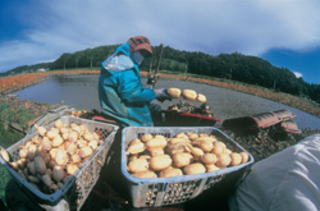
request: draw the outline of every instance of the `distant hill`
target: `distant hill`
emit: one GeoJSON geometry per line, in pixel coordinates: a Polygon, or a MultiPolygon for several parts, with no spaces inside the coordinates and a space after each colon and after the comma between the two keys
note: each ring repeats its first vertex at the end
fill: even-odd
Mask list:
{"type": "MultiPolygon", "coordinates": [[[[256,85],[288,93],[299,96],[308,98],[320,103],[320,85],[306,83],[302,78],[298,78],[289,70],[285,68],[279,68],[272,65],[269,62],[258,57],[244,55],[236,52],[231,54],[222,54],[215,56],[199,52],[191,52],[179,50],[166,46],[163,51],[160,69],[174,71],[180,73],[190,73],[228,79],[256,85]]],[[[40,63],[42,64],[20,66],[2,74],[2,76],[36,71],[40,69],[46,69],[51,70],[60,69],[81,68],[88,68],[99,67],[101,62],[107,57],[112,54],[118,45],[110,45],[86,49],[72,53],[63,53],[56,61],[49,63],[40,63]]],[[[145,60],[140,69],[147,70],[155,66],[155,58],[149,58],[145,60]]],[[[154,57],[159,53],[159,46],[154,46],[154,57]]]]}
{"type": "Polygon", "coordinates": [[[53,63],[49,62],[47,63],[41,63],[33,65],[27,65],[19,66],[8,71],[3,73],[0,73],[0,77],[3,76],[13,75],[27,73],[41,71],[49,70],[49,69],[52,64],[53,63]]]}

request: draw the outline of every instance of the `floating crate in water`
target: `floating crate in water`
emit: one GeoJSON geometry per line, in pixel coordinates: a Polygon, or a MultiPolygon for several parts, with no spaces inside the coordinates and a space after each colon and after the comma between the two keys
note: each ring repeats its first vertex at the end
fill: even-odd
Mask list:
{"type": "MultiPolygon", "coordinates": [[[[233,177],[240,178],[245,169],[254,162],[253,156],[237,143],[217,128],[209,127],[127,127],[122,131],[121,156],[121,172],[125,180],[128,192],[134,207],[156,207],[182,203],[187,201],[196,197],[206,190],[222,184],[233,177]],[[233,151],[239,152],[243,151],[248,153],[249,157],[248,162],[240,165],[202,174],[178,176],[179,177],[160,178],[148,179],[133,177],[127,170],[127,159],[126,150],[129,143],[132,139],[137,138],[146,133],[153,134],[159,134],[164,136],[170,138],[181,132],[190,132],[212,134],[216,136],[226,144],[233,151]]],[[[229,185],[231,183],[235,184],[236,180],[230,180],[229,185]]]]}
{"type": "MultiPolygon", "coordinates": [[[[86,161],[82,164],[81,169],[66,182],[64,186],[51,194],[45,194],[31,184],[10,166],[6,164],[4,165],[13,178],[26,194],[37,202],[41,207],[56,206],[63,198],[68,204],[70,210],[79,210],[92,190],[98,179],[100,174],[100,171],[105,162],[106,157],[111,146],[118,128],[117,126],[109,124],[96,122],[91,120],[82,119],[70,116],[64,116],[59,119],[66,124],[74,123],[81,124],[85,124],[91,132],[95,131],[99,135],[103,142],[86,161]]],[[[16,160],[18,156],[19,147],[23,145],[37,135],[37,131],[28,135],[18,142],[7,149],[13,159],[16,160]]],[[[52,127],[53,123],[43,127],[49,128],[52,127]]]]}

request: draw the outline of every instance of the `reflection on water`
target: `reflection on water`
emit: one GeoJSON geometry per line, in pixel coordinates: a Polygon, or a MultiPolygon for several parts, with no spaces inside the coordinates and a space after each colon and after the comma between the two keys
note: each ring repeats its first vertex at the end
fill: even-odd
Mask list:
{"type": "Polygon", "coordinates": [[[70,105],[77,108],[83,108],[88,109],[99,108],[99,105],[97,89],[98,75],[92,75],[88,76],[84,75],[70,76],[52,76],[47,80],[41,83],[17,92],[14,94],[17,94],[19,98],[52,104],[62,104],[70,105]]]}
{"type": "MultiPolygon", "coordinates": [[[[157,84],[157,87],[177,87],[183,89],[190,88],[206,95],[208,99],[208,103],[212,108],[214,114],[219,118],[224,119],[249,115],[282,109],[286,109],[290,110],[297,115],[296,120],[300,128],[320,128],[320,119],[309,114],[294,108],[268,100],[250,95],[222,88],[207,85],[169,79],[160,79],[157,84]]],[[[100,109],[97,89],[98,79],[98,75],[74,75],[68,76],[62,75],[60,76],[53,76],[41,83],[16,92],[19,98],[52,104],[61,104],[61,103],[81,109],[100,109]]],[[[165,109],[169,104],[176,103],[176,99],[170,102],[167,101],[162,105],[165,109]]]]}

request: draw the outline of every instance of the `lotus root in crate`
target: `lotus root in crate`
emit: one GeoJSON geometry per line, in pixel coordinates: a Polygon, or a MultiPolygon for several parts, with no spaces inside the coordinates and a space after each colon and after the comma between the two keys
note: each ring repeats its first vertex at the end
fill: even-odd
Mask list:
{"type": "Polygon", "coordinates": [[[242,175],[245,169],[251,165],[254,161],[253,156],[237,143],[219,129],[212,127],[127,127],[122,131],[121,152],[121,173],[126,184],[128,194],[134,207],[154,207],[163,206],[185,202],[196,197],[206,190],[220,186],[230,178],[235,176],[237,180],[227,181],[233,185],[242,175]],[[211,151],[218,150],[218,144],[226,146],[223,148],[230,158],[236,154],[243,154],[247,156],[246,161],[234,165],[232,159],[232,166],[230,159],[229,166],[222,166],[222,154],[217,161],[213,161],[221,168],[211,169],[214,165],[204,164],[200,162],[207,162],[204,158],[211,158],[206,154],[212,154],[211,151]],[[187,150],[193,156],[187,166],[179,168],[173,156],[177,156],[170,149],[169,144],[180,141],[186,133],[188,135],[186,143],[182,151],[187,150]],[[200,138],[201,136],[216,139],[207,146],[202,146],[202,155],[200,149],[201,140],[206,138],[200,138]],[[153,161],[157,160],[159,156],[163,158],[161,163],[156,165],[153,161]],[[167,173],[171,174],[175,170],[174,176],[162,177],[167,173]],[[151,146],[155,146],[158,150],[150,149],[151,146]],[[165,143],[159,139],[164,139],[168,142],[165,143]],[[198,173],[191,172],[196,168],[198,173]],[[199,144],[195,148],[192,144],[199,144]],[[212,150],[208,153],[204,150],[212,150]],[[192,134],[194,139],[191,142],[192,134]],[[136,167],[133,164],[141,165],[136,167]],[[171,158],[171,162],[166,161],[171,158]],[[146,137],[150,137],[149,141],[146,137]],[[199,155],[196,154],[200,151],[199,155]]]}
{"type": "MultiPolygon", "coordinates": [[[[20,187],[33,199],[40,204],[54,206],[62,199],[66,200],[71,210],[79,210],[83,204],[99,178],[100,171],[105,162],[106,157],[115,137],[118,127],[110,124],[102,123],[70,116],[63,116],[58,120],[38,129],[7,149],[11,156],[13,161],[10,165],[5,164],[6,168],[20,187]],[[33,141],[43,147],[46,145],[44,143],[45,137],[53,136],[53,132],[52,128],[56,128],[60,138],[50,140],[52,145],[54,141],[58,144],[62,136],[63,141],[61,146],[65,149],[68,159],[66,166],[62,167],[62,175],[71,175],[64,178],[63,182],[58,182],[56,178],[60,176],[56,171],[57,167],[48,167],[52,159],[52,155],[43,168],[47,168],[45,174],[36,173],[33,177],[40,180],[39,186],[44,186],[43,176],[47,175],[52,176],[51,181],[59,187],[45,191],[36,187],[38,184],[31,184],[29,176],[26,177],[25,173],[30,173],[30,167],[24,173],[21,169],[13,167],[19,157],[21,158],[21,148],[25,146],[33,141]],[[70,146],[66,142],[67,140],[77,145],[75,159],[78,159],[79,168],[73,168],[69,164],[73,158],[72,154],[68,151],[70,146]],[[58,127],[58,123],[62,125],[66,125],[70,126],[67,139],[63,138],[63,129],[58,127]],[[77,133],[77,139],[73,140],[71,133],[75,131],[77,126],[82,126],[83,132],[77,133]],[[90,146],[90,154],[86,155],[84,148],[90,146]],[[80,138],[83,143],[87,143],[87,146],[84,145],[82,151],[80,138]],[[45,136],[39,136],[44,131],[46,131],[45,136]],[[90,141],[91,138],[99,143],[97,145],[94,141],[90,141]],[[90,134],[95,136],[95,140],[90,135],[90,134]],[[75,172],[72,175],[69,171],[75,172]],[[50,135],[49,131],[52,131],[50,135]]],[[[55,154],[55,164],[58,164],[58,153],[56,149],[55,154]]],[[[28,162],[35,162],[36,154],[33,160],[27,156],[28,162]]],[[[39,147],[36,153],[40,153],[39,147]]],[[[45,152],[51,152],[53,150],[45,152]]]]}

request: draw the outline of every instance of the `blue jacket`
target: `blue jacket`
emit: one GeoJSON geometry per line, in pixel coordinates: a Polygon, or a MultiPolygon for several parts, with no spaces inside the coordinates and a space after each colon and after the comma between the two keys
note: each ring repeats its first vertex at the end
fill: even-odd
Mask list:
{"type": "Polygon", "coordinates": [[[100,104],[105,114],[119,121],[124,126],[152,126],[153,124],[151,113],[149,107],[150,102],[155,99],[155,94],[152,89],[144,88],[142,84],[139,71],[139,67],[131,60],[130,47],[128,43],[125,43],[117,48],[114,54],[101,63],[101,70],[99,78],[99,83],[98,87],[100,104]]]}

